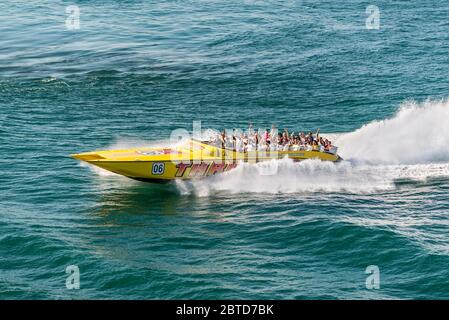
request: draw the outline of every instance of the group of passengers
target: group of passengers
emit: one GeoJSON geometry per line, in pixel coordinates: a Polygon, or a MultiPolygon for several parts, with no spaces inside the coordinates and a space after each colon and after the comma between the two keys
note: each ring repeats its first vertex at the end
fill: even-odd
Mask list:
{"type": "Polygon", "coordinates": [[[306,135],[303,131],[295,135],[295,132],[289,133],[288,129],[284,129],[284,132],[278,132],[274,126],[270,129],[266,130],[262,133],[255,129],[254,130],[250,124],[248,131],[244,132],[234,129],[230,135],[224,130],[214,139],[219,146],[240,152],[244,152],[257,150],[262,151],[295,151],[304,150],[308,151],[313,150],[325,152],[334,152],[335,148],[330,140],[327,139],[320,136],[318,128],[316,134],[310,132],[306,135]]]}

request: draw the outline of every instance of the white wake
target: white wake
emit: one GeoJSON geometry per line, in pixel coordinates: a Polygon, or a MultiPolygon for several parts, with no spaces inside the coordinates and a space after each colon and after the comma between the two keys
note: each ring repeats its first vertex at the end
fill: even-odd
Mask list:
{"type": "Polygon", "coordinates": [[[339,154],[344,158],[372,164],[415,164],[445,162],[449,162],[449,100],[442,101],[428,101],[419,105],[413,102],[403,103],[394,117],[379,121],[374,121],[353,132],[344,134],[338,137],[336,143],[339,147],[339,154]]]}

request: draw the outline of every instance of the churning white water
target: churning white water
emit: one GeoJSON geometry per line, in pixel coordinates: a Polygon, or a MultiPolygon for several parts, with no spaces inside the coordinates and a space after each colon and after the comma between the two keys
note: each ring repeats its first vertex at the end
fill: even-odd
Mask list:
{"type": "Polygon", "coordinates": [[[336,143],[339,147],[339,154],[344,158],[374,164],[408,164],[444,162],[449,162],[449,100],[442,101],[428,101],[419,105],[413,102],[408,102],[401,105],[399,110],[393,118],[378,121],[374,121],[350,133],[343,134],[337,138],[336,143]]]}

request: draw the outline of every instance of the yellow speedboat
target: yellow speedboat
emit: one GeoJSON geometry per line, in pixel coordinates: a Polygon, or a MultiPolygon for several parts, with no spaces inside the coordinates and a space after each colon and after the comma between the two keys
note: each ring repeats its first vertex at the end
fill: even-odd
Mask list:
{"type": "Polygon", "coordinates": [[[162,183],[177,179],[185,180],[219,174],[233,169],[241,163],[254,163],[287,157],[297,161],[308,159],[319,159],[325,161],[338,161],[342,159],[335,153],[316,150],[278,151],[254,151],[240,152],[216,146],[208,142],[202,142],[192,139],[177,147],[169,148],[140,148],[125,150],[115,150],[97,151],[75,154],[72,157],[124,176],[141,181],[162,183]]]}

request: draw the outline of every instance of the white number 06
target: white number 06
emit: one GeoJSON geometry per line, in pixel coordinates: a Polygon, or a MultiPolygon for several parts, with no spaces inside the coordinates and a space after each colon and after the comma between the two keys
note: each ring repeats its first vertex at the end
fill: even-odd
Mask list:
{"type": "Polygon", "coordinates": [[[152,168],[152,174],[157,175],[162,175],[164,173],[165,169],[165,164],[163,163],[153,163],[152,168]]]}

